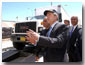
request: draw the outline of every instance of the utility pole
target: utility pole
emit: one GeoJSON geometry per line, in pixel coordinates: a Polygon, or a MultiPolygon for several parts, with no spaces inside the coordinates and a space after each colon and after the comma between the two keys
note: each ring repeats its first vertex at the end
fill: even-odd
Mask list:
{"type": "Polygon", "coordinates": [[[35,15],[33,16],[36,16],[36,8],[34,9],[35,15]]]}
{"type": "Polygon", "coordinates": [[[16,22],[18,22],[18,15],[16,18],[16,22]]]}
{"type": "Polygon", "coordinates": [[[51,1],[51,7],[53,5],[51,1]]]}

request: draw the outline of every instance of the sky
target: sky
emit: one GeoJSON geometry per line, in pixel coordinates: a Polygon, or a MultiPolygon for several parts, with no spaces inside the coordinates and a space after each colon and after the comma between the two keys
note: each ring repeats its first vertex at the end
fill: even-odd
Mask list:
{"type": "MultiPolygon", "coordinates": [[[[16,21],[16,17],[18,16],[18,19],[21,20],[25,20],[26,18],[27,17],[36,15],[35,14],[35,8],[39,8],[44,7],[51,6],[51,2],[2,2],[2,20],[9,20],[16,21]]],[[[52,6],[62,5],[65,11],[67,12],[70,17],[73,16],[78,16],[81,21],[82,19],[82,3],[80,2],[52,2],[52,6]]]]}

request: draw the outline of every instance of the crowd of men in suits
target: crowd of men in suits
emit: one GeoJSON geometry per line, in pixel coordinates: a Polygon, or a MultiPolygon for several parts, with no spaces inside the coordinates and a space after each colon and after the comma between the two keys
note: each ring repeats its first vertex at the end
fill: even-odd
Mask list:
{"type": "MultiPolygon", "coordinates": [[[[59,22],[58,21],[58,12],[55,10],[45,10],[44,13],[45,17],[46,16],[43,20],[43,25],[45,28],[41,33],[40,35],[37,33],[31,30],[27,31],[27,34],[26,39],[34,45],[41,48],[44,48],[43,56],[44,58],[44,62],[64,62],[64,58],[67,57],[69,62],[81,62],[82,60],[82,28],[78,27],[78,17],[76,16],[72,16],[71,18],[71,22],[72,26],[66,25],[70,23],[64,22],[67,24],[63,24],[59,22]],[[68,56],[68,57],[64,55],[67,54],[68,56]]],[[[38,58],[39,51],[37,55],[36,58],[37,60],[38,58]]]]}

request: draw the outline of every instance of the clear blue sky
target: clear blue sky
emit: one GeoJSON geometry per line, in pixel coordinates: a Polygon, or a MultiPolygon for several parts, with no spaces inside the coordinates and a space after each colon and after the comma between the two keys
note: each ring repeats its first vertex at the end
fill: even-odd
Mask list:
{"type": "MultiPolygon", "coordinates": [[[[51,6],[51,2],[2,2],[2,20],[15,20],[16,22],[16,16],[17,16],[20,18],[18,19],[25,20],[26,17],[30,16],[34,16],[35,14],[34,9],[37,8],[51,6]]],[[[76,15],[78,15],[81,19],[82,15],[82,3],[80,2],[52,2],[52,5],[57,5],[61,4],[65,10],[69,15],[69,16],[76,15]],[[69,6],[64,6],[67,5],[69,6]]]]}

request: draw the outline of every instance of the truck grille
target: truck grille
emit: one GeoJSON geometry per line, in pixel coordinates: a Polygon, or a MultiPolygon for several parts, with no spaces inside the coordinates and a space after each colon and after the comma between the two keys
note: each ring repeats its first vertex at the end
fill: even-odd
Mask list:
{"type": "Polygon", "coordinates": [[[30,29],[35,31],[36,33],[36,22],[24,22],[22,23],[16,23],[15,28],[15,33],[26,33],[26,31],[28,31],[30,29]]]}

